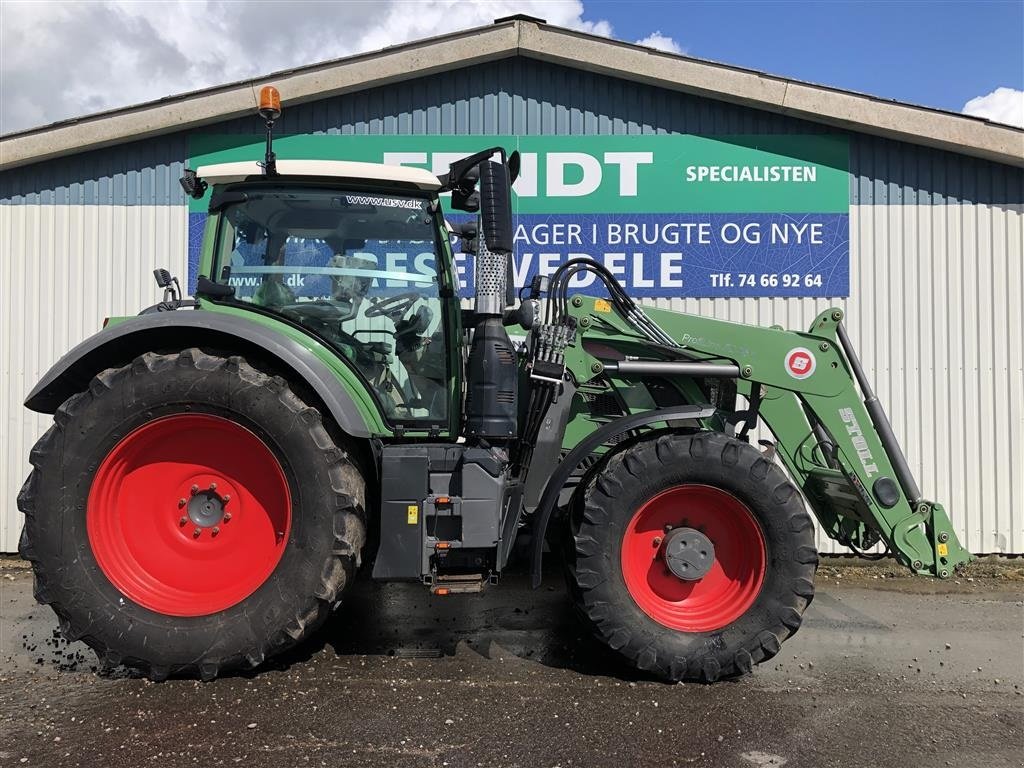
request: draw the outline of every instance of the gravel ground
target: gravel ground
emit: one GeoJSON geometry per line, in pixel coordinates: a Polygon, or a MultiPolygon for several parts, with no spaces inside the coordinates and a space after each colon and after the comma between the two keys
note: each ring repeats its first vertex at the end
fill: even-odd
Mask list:
{"type": "Polygon", "coordinates": [[[957,582],[907,577],[890,565],[856,568],[833,562],[819,571],[818,593],[802,628],[775,659],[745,678],[714,685],[668,685],[633,674],[578,631],[554,567],[541,591],[530,591],[524,575],[511,575],[482,595],[434,599],[416,585],[360,583],[346,604],[316,637],[258,674],[232,677],[205,684],[185,679],[154,684],[121,670],[99,674],[90,650],[59,638],[52,613],[32,601],[30,573],[10,560],[0,574],[0,766],[300,766],[527,766],[531,768],[559,766],[873,766],[956,766],[993,768],[1024,765],[1024,570],[1013,562],[976,564],[957,582]]]}

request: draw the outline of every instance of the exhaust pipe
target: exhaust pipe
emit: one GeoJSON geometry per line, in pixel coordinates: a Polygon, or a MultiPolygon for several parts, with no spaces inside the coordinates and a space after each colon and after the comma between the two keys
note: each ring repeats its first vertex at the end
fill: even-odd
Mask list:
{"type": "Polygon", "coordinates": [[[474,304],[475,314],[474,334],[467,367],[466,436],[498,441],[510,440],[517,435],[518,389],[518,371],[515,352],[501,318],[512,288],[510,255],[513,243],[513,229],[511,207],[511,180],[508,166],[502,152],[502,163],[496,163],[486,159],[480,163],[480,224],[477,237],[474,304]]]}

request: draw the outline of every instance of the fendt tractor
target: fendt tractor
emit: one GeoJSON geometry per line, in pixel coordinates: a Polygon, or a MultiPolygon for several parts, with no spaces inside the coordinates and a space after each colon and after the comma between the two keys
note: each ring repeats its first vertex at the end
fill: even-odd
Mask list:
{"type": "Polygon", "coordinates": [[[185,170],[182,187],[209,205],[193,299],[165,269],[155,271],[164,299],[133,317],[109,318],[100,331],[65,355],[27,396],[26,407],[55,417],[31,453],[32,471],[17,499],[26,521],[19,551],[34,567],[36,599],[53,607],[65,638],[87,642],[107,665],[126,664],[158,680],[174,674],[212,679],[225,671],[256,667],[311,634],[336,607],[362,567],[376,580],[417,582],[446,600],[492,588],[515,561],[540,585],[542,560],[564,559],[571,601],[594,635],[635,667],[665,679],[710,681],[747,672],[779,651],[812,600],[818,558],[810,509],[823,533],[860,554],[884,549],[914,573],[946,578],[969,560],[941,504],[924,499],[846,333],[840,308],[821,312],[807,332],[750,326],[637,305],[602,264],[575,257],[513,291],[510,266],[513,244],[512,183],[518,174],[519,155],[493,146],[453,163],[440,177],[422,169],[343,161],[277,159],[271,142],[280,96],[268,86],[259,98],[267,136],[265,157],[185,170]],[[473,307],[461,301],[452,245],[474,257],[473,307]],[[579,295],[572,285],[586,282],[601,295],[579,295]],[[447,193],[454,221],[446,222],[440,198],[447,193]],[[762,420],[775,440],[757,438],[762,420]]]}

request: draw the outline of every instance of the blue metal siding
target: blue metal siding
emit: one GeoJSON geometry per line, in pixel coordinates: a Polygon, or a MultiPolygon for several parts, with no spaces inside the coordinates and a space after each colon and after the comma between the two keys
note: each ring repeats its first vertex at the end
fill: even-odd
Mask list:
{"type": "Polygon", "coordinates": [[[32,164],[0,173],[0,204],[113,205],[184,205],[185,199],[177,179],[181,177],[187,150],[187,136],[183,132],[125,144],[32,164]]]}
{"type": "Polygon", "coordinates": [[[999,205],[1024,203],[1024,170],[976,158],[862,134],[850,133],[851,204],[878,205],[952,205],[964,203],[999,205]]]}
{"type": "MultiPolygon", "coordinates": [[[[1024,170],[969,157],[861,134],[841,131],[803,120],[523,58],[513,58],[287,108],[278,125],[279,134],[422,134],[617,135],[680,133],[713,134],[844,133],[850,137],[851,204],[1024,204],[1024,170]]],[[[185,203],[177,181],[188,153],[186,131],[0,172],[0,203],[158,205],[185,203]]],[[[261,130],[256,118],[244,117],[204,127],[195,134],[255,134],[261,130]]]]}

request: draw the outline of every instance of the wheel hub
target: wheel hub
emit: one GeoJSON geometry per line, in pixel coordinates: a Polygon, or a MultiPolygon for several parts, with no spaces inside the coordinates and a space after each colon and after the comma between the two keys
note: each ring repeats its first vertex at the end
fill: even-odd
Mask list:
{"type": "Polygon", "coordinates": [[[194,493],[187,505],[187,514],[192,523],[201,527],[212,527],[221,523],[224,516],[225,499],[217,494],[212,488],[194,493]]]}
{"type": "Polygon", "coordinates": [[[666,563],[673,575],[685,581],[697,581],[704,577],[712,568],[715,558],[714,546],[711,540],[696,528],[680,527],[671,530],[666,537],[663,552],[666,563]]]}

